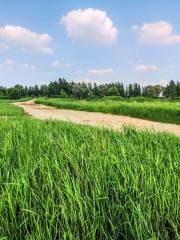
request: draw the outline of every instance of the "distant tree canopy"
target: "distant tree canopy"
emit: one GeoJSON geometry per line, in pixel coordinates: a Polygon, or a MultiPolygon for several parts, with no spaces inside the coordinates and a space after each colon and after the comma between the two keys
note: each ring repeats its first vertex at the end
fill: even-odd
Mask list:
{"type": "Polygon", "coordinates": [[[147,86],[143,88],[142,95],[146,97],[152,98],[156,98],[160,96],[164,96],[165,90],[166,88],[159,85],[152,86],[150,85],[151,86],[147,86]]]}
{"type": "Polygon", "coordinates": [[[169,84],[165,87],[158,85],[153,86],[151,85],[143,87],[136,83],[134,84],[129,84],[128,86],[124,86],[123,83],[117,82],[113,83],[109,83],[98,85],[95,83],[90,83],[80,82],[76,83],[72,81],[70,82],[60,78],[58,81],[51,82],[45,86],[45,84],[40,86],[36,85],[34,87],[30,87],[19,85],[15,85],[14,87],[8,88],[0,86],[0,98],[18,99],[22,97],[63,97],[61,98],[71,97],[75,98],[82,99],[98,98],[106,96],[120,96],[126,98],[137,97],[141,96],[149,98],[156,98],[162,96],[173,99],[180,98],[180,82],[176,82],[171,80],[169,84]]]}

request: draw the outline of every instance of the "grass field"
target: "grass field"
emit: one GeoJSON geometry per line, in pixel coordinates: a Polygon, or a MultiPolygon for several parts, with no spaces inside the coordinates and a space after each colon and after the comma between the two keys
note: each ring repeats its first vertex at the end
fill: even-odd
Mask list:
{"type": "Polygon", "coordinates": [[[51,99],[39,98],[34,102],[38,103],[56,107],[59,108],[72,109],[86,111],[99,112],[116,114],[121,115],[125,115],[145,119],[162,122],[180,124],[180,102],[174,102],[165,100],[143,101],[141,102],[137,100],[124,100],[116,98],[112,98],[107,98],[100,100],[87,101],[85,100],[79,101],[81,100],[67,99],[51,99]]]}
{"type": "Polygon", "coordinates": [[[20,116],[24,115],[24,113],[22,109],[13,105],[12,102],[13,101],[4,100],[0,100],[0,117],[9,116],[9,117],[20,116]]]}
{"type": "Polygon", "coordinates": [[[60,122],[44,122],[25,118],[21,120],[13,119],[0,121],[0,144],[4,147],[0,149],[0,239],[43,239],[133,239],[168,239],[178,239],[179,200],[178,181],[180,139],[166,134],[153,134],[146,132],[138,132],[132,129],[127,129],[121,133],[60,122]]]}
{"type": "Polygon", "coordinates": [[[56,121],[42,121],[30,119],[26,116],[18,118],[24,114],[19,108],[6,101],[0,101],[0,114],[15,117],[0,120],[0,178],[0,239],[5,240],[66,239],[105,240],[124,239],[133,240],[156,239],[160,240],[179,239],[180,235],[179,227],[179,199],[178,180],[180,156],[179,152],[180,146],[180,138],[166,134],[156,134],[148,132],[141,132],[134,129],[126,129],[120,133],[108,130],[56,121]]]}

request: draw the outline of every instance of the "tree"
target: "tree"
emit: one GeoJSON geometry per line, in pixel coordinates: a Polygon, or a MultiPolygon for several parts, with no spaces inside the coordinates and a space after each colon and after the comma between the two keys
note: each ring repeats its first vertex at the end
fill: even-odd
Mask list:
{"type": "Polygon", "coordinates": [[[128,93],[129,93],[129,97],[133,97],[134,96],[133,93],[133,85],[131,84],[129,84],[129,88],[128,93]]]}
{"type": "Polygon", "coordinates": [[[38,97],[40,92],[39,91],[39,87],[36,85],[35,84],[34,91],[34,96],[37,97],[38,97]]]}
{"type": "Polygon", "coordinates": [[[164,88],[163,87],[159,85],[155,85],[154,87],[153,85],[154,91],[154,95],[155,97],[159,97],[162,92],[163,94],[164,88]]]}
{"type": "Polygon", "coordinates": [[[155,95],[155,91],[153,87],[153,86],[150,85],[143,88],[143,95],[144,97],[153,98],[157,95],[155,95]]]}
{"type": "Polygon", "coordinates": [[[0,98],[10,98],[17,99],[21,97],[31,96],[34,97],[42,96],[47,97],[73,97],[81,99],[104,97],[105,96],[119,96],[128,98],[129,97],[134,97],[141,96],[154,98],[159,97],[162,93],[163,96],[173,98],[180,97],[180,82],[174,82],[173,80],[166,86],[168,87],[163,87],[159,85],[151,86],[145,86],[142,90],[140,85],[136,83],[132,84],[129,84],[129,86],[124,86],[123,83],[118,82],[114,83],[107,83],[99,85],[95,83],[92,85],[89,81],[89,83],[82,82],[77,83],[73,81],[69,82],[62,78],[59,78],[58,81],[52,81],[48,84],[39,86],[37,85],[29,87],[24,87],[18,84],[13,87],[9,88],[4,87],[0,85],[0,98]]]}
{"type": "Polygon", "coordinates": [[[180,82],[178,80],[177,85],[177,97],[180,97],[180,82]]]}
{"type": "Polygon", "coordinates": [[[9,91],[5,88],[6,87],[0,86],[0,96],[4,96],[2,97],[7,96],[7,92],[9,91]]]}
{"type": "Polygon", "coordinates": [[[118,96],[118,92],[119,94],[117,87],[113,86],[109,88],[108,91],[108,95],[111,96],[118,96]]]}
{"type": "Polygon", "coordinates": [[[100,92],[98,87],[96,83],[94,83],[92,91],[93,91],[93,95],[96,97],[99,97],[100,96],[100,92]]]}
{"type": "Polygon", "coordinates": [[[108,95],[108,92],[107,85],[101,85],[97,88],[99,89],[100,96],[103,97],[108,95]]]}
{"type": "Polygon", "coordinates": [[[15,88],[10,88],[9,91],[9,97],[12,99],[20,99],[22,97],[21,92],[22,91],[18,88],[14,87],[15,88]]]}
{"type": "Polygon", "coordinates": [[[166,92],[166,96],[172,98],[178,97],[177,96],[177,88],[176,84],[172,79],[169,84],[168,86],[167,84],[166,92]]]}
{"type": "Polygon", "coordinates": [[[118,82],[118,83],[115,84],[116,88],[117,87],[119,95],[118,93],[118,95],[122,97],[125,97],[126,95],[125,91],[124,86],[123,84],[118,82]]]}
{"type": "Polygon", "coordinates": [[[134,87],[133,91],[134,89],[134,95],[133,93],[134,97],[141,96],[141,88],[139,84],[135,83],[133,87],[134,87]]]}
{"type": "Polygon", "coordinates": [[[61,89],[60,93],[60,97],[63,98],[64,98],[68,97],[67,93],[62,89],[61,89]]]}
{"type": "Polygon", "coordinates": [[[48,87],[46,85],[42,85],[40,88],[40,95],[46,97],[48,96],[48,87]]]}

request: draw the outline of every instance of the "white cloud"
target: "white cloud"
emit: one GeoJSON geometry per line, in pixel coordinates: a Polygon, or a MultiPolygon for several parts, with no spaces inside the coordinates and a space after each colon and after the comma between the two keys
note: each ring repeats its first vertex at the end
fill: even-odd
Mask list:
{"type": "Polygon", "coordinates": [[[133,26],[133,30],[134,30],[138,33],[140,41],[144,42],[160,44],[171,44],[180,43],[180,35],[177,35],[173,33],[173,28],[170,23],[163,21],[159,21],[161,22],[153,23],[145,23],[141,26],[136,26],[138,25],[133,26]]]}
{"type": "Polygon", "coordinates": [[[64,67],[72,67],[72,64],[68,63],[66,63],[65,62],[64,67]]]}
{"type": "Polygon", "coordinates": [[[18,46],[22,49],[26,50],[31,51],[39,52],[45,54],[51,54],[54,52],[53,51],[50,47],[46,46],[51,43],[52,39],[50,35],[46,33],[42,34],[37,33],[29,30],[19,26],[7,25],[1,28],[0,29],[0,39],[1,39],[10,43],[16,44],[18,46]]]}
{"type": "Polygon", "coordinates": [[[51,66],[52,64],[52,67],[56,68],[60,68],[67,67],[67,68],[72,66],[72,64],[68,63],[62,63],[58,60],[54,60],[56,61],[52,62],[51,66]]]}
{"type": "Polygon", "coordinates": [[[77,80],[75,77],[74,81],[78,83],[78,82],[83,83],[84,82],[85,83],[89,83],[94,84],[95,83],[99,85],[103,83],[103,81],[98,79],[93,79],[86,77],[84,78],[80,78],[82,79],[77,78],[77,80]]]}
{"type": "Polygon", "coordinates": [[[149,65],[139,64],[135,67],[135,71],[140,73],[147,72],[155,72],[160,70],[160,68],[156,65],[149,65]]]}
{"type": "Polygon", "coordinates": [[[62,67],[62,63],[61,65],[60,61],[56,60],[57,61],[52,62],[51,66],[52,64],[52,67],[57,68],[61,68],[62,67]]]}
{"type": "Polygon", "coordinates": [[[34,65],[29,64],[25,63],[22,63],[16,62],[12,59],[7,59],[2,63],[0,65],[0,69],[6,70],[9,71],[13,71],[18,69],[23,70],[21,69],[26,70],[35,70],[36,68],[36,66],[34,65]]]}
{"type": "Polygon", "coordinates": [[[166,87],[169,83],[169,80],[161,79],[159,81],[159,85],[166,87]]]}
{"type": "Polygon", "coordinates": [[[9,48],[7,44],[1,43],[0,44],[0,51],[4,51],[8,49],[9,48]]]}
{"type": "Polygon", "coordinates": [[[92,69],[87,72],[90,74],[99,76],[110,75],[113,73],[113,69],[92,69]]]}
{"type": "Polygon", "coordinates": [[[73,38],[72,39],[84,41],[86,43],[90,43],[102,45],[114,45],[117,41],[118,30],[117,29],[114,25],[112,21],[108,16],[107,18],[107,12],[103,11],[97,9],[89,8],[82,10],[82,9],[70,11],[67,15],[62,17],[60,21],[61,24],[65,25],[65,28],[68,33],[69,37],[73,38]]]}

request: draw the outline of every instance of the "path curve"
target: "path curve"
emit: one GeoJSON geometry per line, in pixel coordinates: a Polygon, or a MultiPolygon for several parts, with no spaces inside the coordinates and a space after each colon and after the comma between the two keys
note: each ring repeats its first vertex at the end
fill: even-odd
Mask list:
{"type": "Polygon", "coordinates": [[[71,110],[63,109],[59,109],[52,107],[47,106],[38,104],[35,104],[32,100],[27,102],[18,102],[13,104],[23,108],[25,112],[34,117],[35,118],[44,120],[47,119],[58,120],[69,121],[80,124],[85,124],[102,127],[106,127],[115,129],[120,130],[125,126],[132,125],[140,129],[144,129],[153,130],[157,132],[169,132],[174,134],[180,137],[180,125],[165,123],[155,122],[126,116],[118,115],[106,114],[98,112],[91,112],[71,110]]]}

